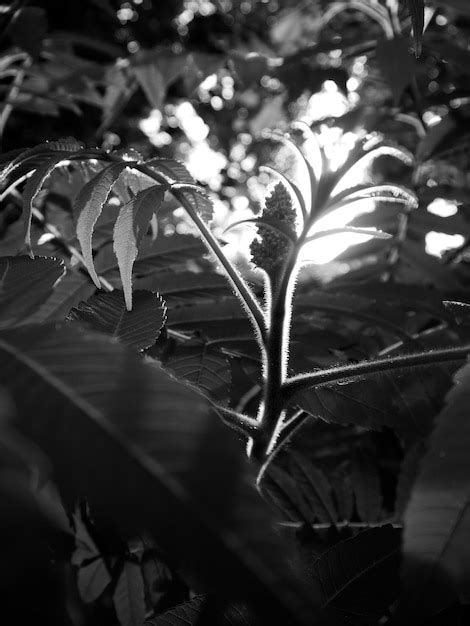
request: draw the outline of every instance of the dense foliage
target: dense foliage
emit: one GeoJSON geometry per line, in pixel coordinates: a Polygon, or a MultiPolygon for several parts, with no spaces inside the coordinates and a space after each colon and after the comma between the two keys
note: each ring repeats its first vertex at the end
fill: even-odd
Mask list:
{"type": "Polygon", "coordinates": [[[325,624],[453,625],[467,623],[470,613],[470,461],[470,368],[468,115],[470,58],[470,9],[466,0],[356,0],[176,0],[172,2],[89,0],[70,4],[18,0],[0,7],[0,416],[0,614],[2,623],[83,626],[325,624]]]}

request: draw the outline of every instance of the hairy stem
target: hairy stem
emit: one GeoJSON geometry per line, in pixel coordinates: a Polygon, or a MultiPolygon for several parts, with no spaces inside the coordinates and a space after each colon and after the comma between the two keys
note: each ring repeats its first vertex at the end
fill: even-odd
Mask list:
{"type": "Polygon", "coordinates": [[[277,285],[272,285],[272,292],[271,307],[269,312],[270,320],[266,351],[263,392],[263,398],[261,403],[258,417],[261,431],[264,436],[255,441],[250,451],[250,456],[258,461],[262,461],[271,448],[272,439],[277,436],[278,426],[284,418],[283,387],[287,373],[289,353],[290,328],[297,263],[299,252],[304,242],[309,226],[305,224],[302,233],[295,245],[291,250],[277,285]]]}
{"type": "Polygon", "coordinates": [[[310,373],[302,374],[292,377],[284,382],[282,392],[282,401],[284,405],[290,401],[295,394],[309,388],[363,375],[389,371],[395,369],[425,365],[442,362],[465,359],[470,351],[470,343],[464,346],[403,355],[382,359],[367,361],[361,363],[326,369],[310,373]]]}

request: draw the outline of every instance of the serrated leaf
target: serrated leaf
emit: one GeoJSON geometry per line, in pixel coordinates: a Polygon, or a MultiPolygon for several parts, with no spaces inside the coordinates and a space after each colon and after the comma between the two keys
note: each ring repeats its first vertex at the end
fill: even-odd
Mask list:
{"type": "Polygon", "coordinates": [[[348,614],[379,617],[386,612],[389,606],[395,599],[398,591],[399,569],[400,532],[389,525],[368,529],[348,539],[339,542],[313,562],[310,569],[313,579],[319,584],[322,591],[324,605],[348,614]]]}
{"type": "Polygon", "coordinates": [[[413,35],[415,46],[415,53],[416,57],[419,57],[421,53],[422,40],[422,36],[424,28],[424,0],[407,0],[408,9],[412,19],[413,35]]]}
{"type": "Polygon", "coordinates": [[[33,260],[26,256],[0,257],[0,328],[10,326],[23,321],[47,300],[53,289],[56,282],[63,276],[65,269],[63,262],[53,257],[45,258],[39,257],[33,260]]]}
{"type": "Polygon", "coordinates": [[[149,531],[177,568],[184,565],[189,576],[214,589],[238,598],[248,594],[268,621],[275,615],[285,616],[286,624],[310,624],[314,598],[305,592],[301,581],[293,571],[290,552],[280,538],[271,532],[271,522],[266,509],[253,487],[247,463],[238,439],[209,409],[206,400],[191,388],[170,377],[155,363],[143,363],[140,357],[117,343],[89,332],[83,333],[67,324],[65,329],[42,325],[40,334],[35,326],[0,333],[0,383],[8,389],[16,405],[15,427],[48,455],[64,501],[70,505],[79,496],[85,496],[93,514],[129,537],[149,531]]]}
{"type": "Polygon", "coordinates": [[[353,423],[370,429],[379,430],[385,426],[389,427],[404,436],[413,438],[427,434],[431,427],[433,417],[441,407],[442,397],[449,387],[449,379],[444,373],[449,370],[439,368],[439,365],[402,370],[398,370],[353,380],[344,380],[338,385],[317,387],[296,397],[296,403],[307,412],[328,422],[345,425],[353,423]]]}
{"type": "Polygon", "coordinates": [[[303,455],[293,451],[287,453],[289,458],[289,465],[292,476],[296,482],[297,487],[302,493],[304,498],[311,508],[316,521],[334,524],[338,520],[337,512],[332,499],[332,491],[331,486],[326,476],[321,469],[317,467],[308,459],[303,455]]]}
{"type": "Polygon", "coordinates": [[[110,165],[96,175],[92,180],[87,183],[79,193],[74,203],[74,214],[76,218],[77,225],[76,229],[86,266],[93,281],[98,288],[101,288],[101,284],[94,267],[92,248],[92,237],[95,224],[112,189],[113,185],[124,170],[130,164],[127,162],[119,162],[110,165]]]}
{"type": "Polygon", "coordinates": [[[113,597],[113,601],[118,620],[121,626],[142,626],[145,619],[145,614],[146,610],[144,584],[140,564],[129,561],[126,561],[117,582],[113,597]]]}
{"type": "Polygon", "coordinates": [[[0,185],[4,182],[6,178],[28,161],[29,163],[28,171],[35,169],[34,165],[38,166],[45,159],[50,158],[52,152],[64,152],[69,157],[83,149],[83,144],[77,141],[73,138],[67,138],[62,140],[46,142],[29,149],[24,150],[4,167],[0,174],[0,185]]]}
{"type": "Polygon", "coordinates": [[[165,194],[164,186],[154,186],[146,190],[140,192],[126,204],[122,206],[115,224],[113,236],[114,241],[113,247],[118,263],[127,308],[130,312],[132,308],[132,269],[138,253],[139,246],[148,229],[151,217],[159,210],[165,194]]]}
{"type": "Polygon", "coordinates": [[[264,499],[272,504],[280,510],[287,519],[308,524],[314,521],[311,509],[298,488],[294,479],[282,468],[278,464],[271,462],[264,469],[260,474],[258,478],[257,485],[260,492],[264,499]]]}
{"type": "Polygon", "coordinates": [[[206,596],[197,596],[186,602],[179,605],[154,618],[145,621],[145,626],[200,626],[213,624],[219,626],[261,626],[257,618],[251,615],[248,609],[242,605],[232,605],[226,606],[226,603],[219,601],[215,598],[206,596]]]}
{"type": "Polygon", "coordinates": [[[171,178],[175,182],[182,183],[195,184],[195,180],[183,163],[177,160],[164,158],[159,157],[146,161],[145,165],[162,173],[171,178]]]}
{"type": "Polygon", "coordinates": [[[171,369],[178,377],[189,381],[211,397],[223,402],[227,400],[231,381],[231,373],[227,358],[219,352],[213,349],[205,343],[195,342],[188,343],[178,347],[175,353],[165,362],[165,366],[171,369]]]}
{"type": "Polygon", "coordinates": [[[91,603],[98,599],[112,580],[105,563],[102,558],[99,558],[87,564],[80,567],[77,574],[77,584],[81,599],[86,603],[91,603]]]}
{"type": "Polygon", "coordinates": [[[60,152],[49,159],[38,167],[26,183],[23,192],[23,209],[24,231],[24,239],[28,250],[31,251],[31,224],[33,205],[36,198],[45,182],[53,171],[67,156],[67,152],[60,152]]]}
{"type": "Polygon", "coordinates": [[[468,462],[468,453],[470,442],[470,422],[468,418],[468,410],[470,399],[470,366],[467,362],[454,376],[455,385],[446,396],[445,406],[437,418],[435,428],[430,438],[428,451],[421,462],[421,470],[413,487],[410,500],[404,516],[404,578],[407,594],[402,611],[406,608],[411,611],[411,616],[418,620],[446,607],[438,604],[445,601],[443,577],[450,577],[450,582],[456,587],[463,602],[468,603],[470,584],[470,554],[468,548],[468,534],[470,530],[470,466],[468,462]]]}
{"type": "Polygon", "coordinates": [[[183,184],[177,187],[177,192],[175,192],[175,196],[178,200],[182,196],[204,220],[208,222],[212,219],[213,211],[213,204],[211,200],[202,189],[200,190],[187,187],[183,184]]]}
{"type": "Polygon", "coordinates": [[[68,319],[82,322],[94,330],[110,335],[125,345],[138,350],[143,350],[153,345],[157,339],[166,321],[166,305],[160,296],[147,291],[137,291],[134,295],[134,306],[132,311],[127,310],[122,292],[116,290],[110,293],[101,293],[91,297],[87,302],[82,302],[70,312],[68,319]]]}

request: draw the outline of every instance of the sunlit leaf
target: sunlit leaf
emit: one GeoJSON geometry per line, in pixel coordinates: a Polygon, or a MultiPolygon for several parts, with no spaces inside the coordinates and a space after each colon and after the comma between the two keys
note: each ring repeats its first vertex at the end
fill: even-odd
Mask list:
{"type": "Polygon", "coordinates": [[[118,262],[124,294],[128,311],[132,310],[132,269],[138,253],[139,246],[148,229],[151,218],[159,209],[164,197],[165,189],[161,186],[154,186],[139,193],[121,208],[115,224],[113,237],[114,241],[113,246],[118,262]]]}
{"type": "Polygon", "coordinates": [[[77,228],[77,237],[80,243],[82,249],[82,253],[89,273],[97,287],[101,289],[101,284],[95,269],[93,261],[92,244],[92,237],[95,224],[112,189],[113,185],[119,177],[123,171],[129,164],[128,162],[118,162],[110,165],[103,170],[84,186],[76,198],[74,205],[74,215],[76,216],[77,228]]]}

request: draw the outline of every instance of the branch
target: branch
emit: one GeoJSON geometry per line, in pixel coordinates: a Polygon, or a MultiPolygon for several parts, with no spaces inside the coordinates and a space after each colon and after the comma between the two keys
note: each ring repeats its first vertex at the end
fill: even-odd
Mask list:
{"type": "Polygon", "coordinates": [[[446,361],[465,359],[470,351],[470,344],[465,346],[397,356],[383,359],[378,359],[350,365],[327,369],[295,376],[285,381],[283,388],[283,402],[288,403],[294,395],[301,391],[317,386],[363,375],[389,371],[395,369],[431,364],[446,361]]]}
{"type": "Polygon", "coordinates": [[[257,420],[248,416],[241,414],[234,410],[214,404],[213,405],[215,409],[224,423],[234,430],[248,437],[255,439],[257,439],[260,434],[260,426],[257,420]]]}

